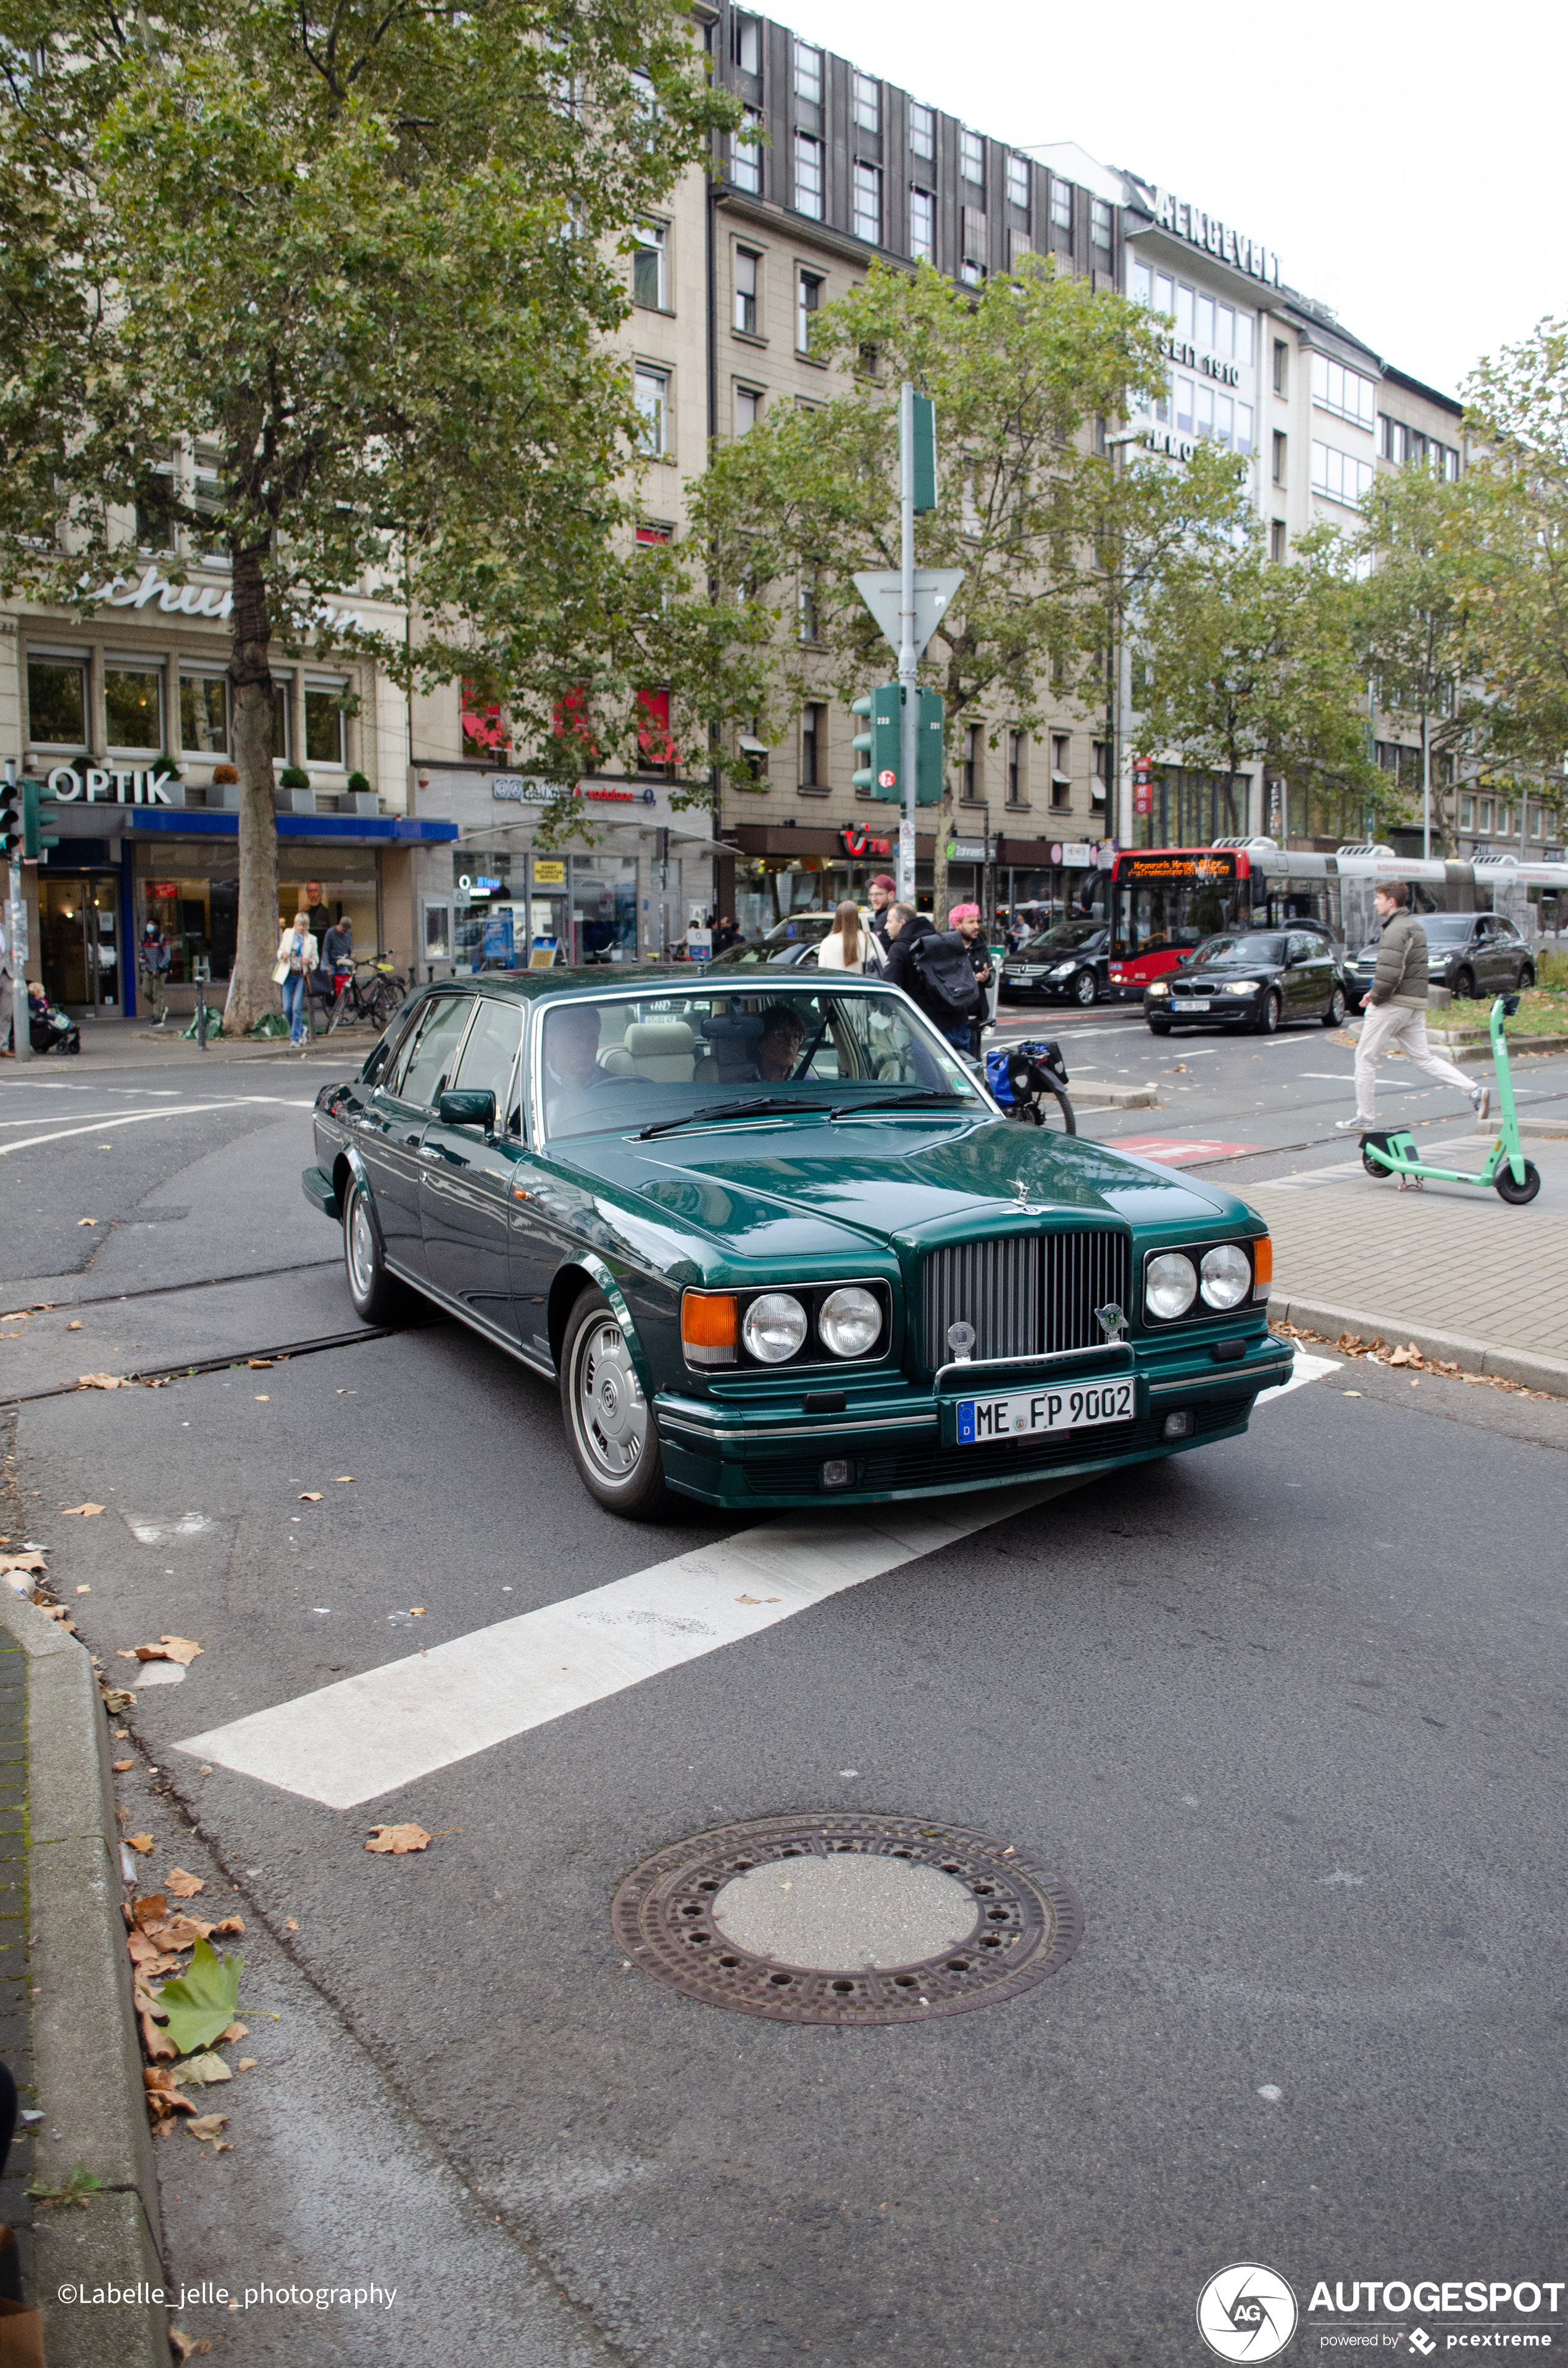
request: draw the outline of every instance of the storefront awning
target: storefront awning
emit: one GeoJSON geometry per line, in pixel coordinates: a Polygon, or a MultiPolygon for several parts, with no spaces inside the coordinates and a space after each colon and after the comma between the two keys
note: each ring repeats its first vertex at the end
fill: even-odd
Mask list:
{"type": "MultiPolygon", "coordinates": [[[[278,839],[324,845],[383,845],[391,843],[433,843],[455,841],[460,834],[456,823],[420,816],[312,815],[278,814],[276,818],[278,839]]],[[[238,837],[238,813],[218,810],[121,810],[128,837],[238,837]]]]}

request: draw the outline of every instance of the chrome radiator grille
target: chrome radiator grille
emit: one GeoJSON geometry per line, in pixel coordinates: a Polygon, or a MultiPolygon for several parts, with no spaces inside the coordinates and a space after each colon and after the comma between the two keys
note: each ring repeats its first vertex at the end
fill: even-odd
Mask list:
{"type": "Polygon", "coordinates": [[[1129,1315],[1130,1252],[1127,1236],[1108,1228],[1006,1237],[937,1249],[928,1256],[924,1268],[922,1335],[926,1366],[932,1369],[949,1360],[948,1328],[961,1320],[977,1334],[971,1354],[978,1359],[1012,1357],[1098,1346],[1104,1338],[1094,1310],[1112,1301],[1129,1315]]]}

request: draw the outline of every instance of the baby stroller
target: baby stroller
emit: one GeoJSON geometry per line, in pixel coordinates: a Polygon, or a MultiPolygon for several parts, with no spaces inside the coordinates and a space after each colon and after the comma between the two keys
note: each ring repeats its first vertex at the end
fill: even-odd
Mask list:
{"type": "Polygon", "coordinates": [[[81,1047],[79,1029],[59,1007],[51,1002],[40,985],[28,982],[29,1040],[33,1053],[38,1055],[51,1053],[79,1053],[81,1047]]]}

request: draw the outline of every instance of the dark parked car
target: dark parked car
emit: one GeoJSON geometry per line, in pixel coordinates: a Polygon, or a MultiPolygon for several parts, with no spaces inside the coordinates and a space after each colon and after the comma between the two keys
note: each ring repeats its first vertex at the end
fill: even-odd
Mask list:
{"type": "Polygon", "coordinates": [[[1093,1005],[1108,987],[1109,930],[1105,925],[1090,920],[1062,920],[1030,936],[1004,963],[1001,994],[1010,1001],[1038,998],[1068,1000],[1086,1008],[1093,1005]]]}
{"type": "Polygon", "coordinates": [[[1284,1022],[1312,1019],[1333,1028],[1344,1022],[1347,1005],[1342,961],[1332,940],[1321,929],[1291,928],[1285,930],[1242,930],[1212,936],[1199,944],[1177,970],[1149,984],[1142,1005],[1151,1032],[1166,1036],[1175,1025],[1227,1026],[1271,1034],[1284,1022]]]}
{"type": "Polygon", "coordinates": [[[529,973],[433,985],[414,996],[357,1076],[319,1094],[305,1196],[342,1229],[350,1298],[364,1319],[388,1321],[415,1291],[558,1385],[565,1435],[584,1485],[600,1503],[625,1515],[650,1511],[667,1488],[735,1510],[926,1497],[1127,1465],[1244,1432],[1256,1393],[1289,1377],[1292,1350],[1267,1328],[1271,1247],[1261,1217],[1221,1188],[1085,1138],[1017,1125],[906,996],[867,976],[660,971],[529,973]]]}
{"type": "MultiPolygon", "coordinates": [[[[1429,984],[1447,987],[1458,999],[1489,998],[1535,985],[1536,971],[1527,944],[1512,919],[1494,914],[1416,914],[1427,940],[1429,984]]],[[[1345,964],[1347,997],[1353,1009],[1359,1009],[1372,984],[1379,941],[1375,939],[1345,964]]]]}
{"type": "Polygon", "coordinates": [[[707,968],[754,968],[763,964],[789,969],[803,964],[815,968],[818,948],[833,926],[832,912],[801,912],[780,920],[758,940],[740,942],[715,955],[707,968]]]}

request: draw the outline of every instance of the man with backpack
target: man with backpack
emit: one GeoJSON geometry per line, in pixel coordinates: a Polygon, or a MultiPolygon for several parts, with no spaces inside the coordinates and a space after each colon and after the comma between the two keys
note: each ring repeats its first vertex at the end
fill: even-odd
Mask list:
{"type": "Polygon", "coordinates": [[[958,932],[937,933],[929,918],[897,902],[888,908],[886,929],[889,951],[883,976],[887,985],[903,988],[949,1042],[967,1056],[971,1049],[972,1022],[982,1002],[981,989],[965,944],[958,932]]]}

